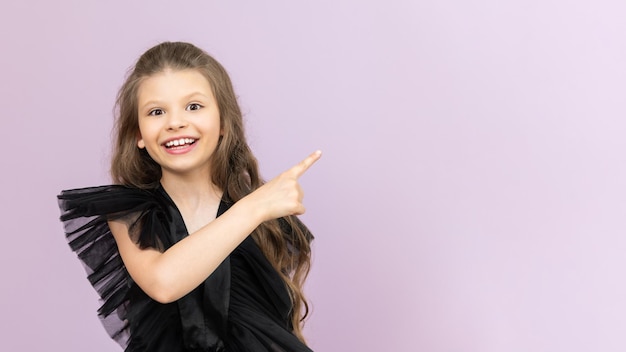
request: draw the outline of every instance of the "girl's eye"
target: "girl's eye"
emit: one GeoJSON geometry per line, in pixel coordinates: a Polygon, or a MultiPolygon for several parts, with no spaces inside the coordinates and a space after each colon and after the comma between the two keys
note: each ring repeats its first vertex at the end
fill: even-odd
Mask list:
{"type": "Polygon", "coordinates": [[[159,109],[155,109],[151,110],[148,114],[150,116],[157,116],[162,115],[164,114],[163,110],[159,109]]]}
{"type": "Polygon", "coordinates": [[[192,111],[201,109],[203,106],[197,103],[192,103],[187,106],[187,110],[188,110],[192,111]]]}

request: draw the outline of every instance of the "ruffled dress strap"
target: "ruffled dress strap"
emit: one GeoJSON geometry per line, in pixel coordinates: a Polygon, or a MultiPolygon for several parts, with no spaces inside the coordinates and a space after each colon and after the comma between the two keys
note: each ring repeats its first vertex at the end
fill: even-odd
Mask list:
{"type": "MultiPolygon", "coordinates": [[[[115,241],[107,222],[111,220],[123,221],[127,224],[131,238],[141,248],[153,248],[164,251],[188,235],[182,216],[171,199],[162,187],[146,190],[116,185],[62,191],[58,198],[67,239],[72,250],[77,253],[87,272],[89,280],[101,298],[102,305],[98,311],[99,317],[110,336],[128,351],[174,352],[179,351],[222,351],[224,346],[222,337],[226,335],[230,289],[230,260],[225,260],[203,284],[175,302],[162,304],[151,299],[133,282],[122,261],[115,241]]],[[[227,206],[221,203],[219,212],[224,212],[227,206]]]]}
{"type": "Polygon", "coordinates": [[[99,295],[102,303],[98,311],[99,317],[110,336],[122,346],[127,347],[129,336],[127,314],[128,293],[132,283],[119,254],[116,243],[110,231],[107,220],[123,219],[128,222],[130,235],[143,247],[157,248],[169,245],[166,238],[158,238],[160,218],[169,216],[155,199],[154,191],[144,190],[117,185],[111,185],[62,191],[58,198],[62,221],[69,245],[83,264],[88,275],[88,279],[99,295]],[[140,231],[139,223],[147,226],[151,231],[140,231]]]}

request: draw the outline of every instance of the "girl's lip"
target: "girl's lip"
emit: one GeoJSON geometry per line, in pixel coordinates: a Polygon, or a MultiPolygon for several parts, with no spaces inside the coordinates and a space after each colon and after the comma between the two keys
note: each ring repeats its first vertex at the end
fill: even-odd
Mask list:
{"type": "Polygon", "coordinates": [[[168,143],[172,141],[183,139],[192,139],[195,141],[199,140],[198,139],[197,137],[187,136],[180,136],[176,137],[170,138],[161,143],[162,146],[164,146],[168,143]]]}
{"type": "Polygon", "coordinates": [[[194,143],[181,146],[176,146],[168,148],[164,145],[162,146],[165,151],[169,154],[176,155],[188,153],[196,147],[196,142],[194,142],[194,143]]]}
{"type": "Polygon", "coordinates": [[[176,155],[177,154],[183,154],[188,152],[195,148],[198,138],[189,136],[180,136],[172,138],[165,141],[160,145],[164,148],[167,153],[176,155]],[[186,140],[188,139],[194,141],[190,144],[185,144],[178,146],[174,145],[170,147],[167,147],[167,144],[172,141],[186,140]]]}

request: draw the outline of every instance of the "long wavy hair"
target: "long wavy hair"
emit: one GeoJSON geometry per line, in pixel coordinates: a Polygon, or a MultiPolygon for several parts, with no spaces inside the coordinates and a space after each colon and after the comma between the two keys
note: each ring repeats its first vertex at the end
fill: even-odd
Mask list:
{"type": "MultiPolygon", "coordinates": [[[[148,154],[145,150],[137,148],[137,137],[139,133],[137,95],[139,87],[144,79],[168,69],[176,71],[193,69],[203,74],[210,84],[216,99],[220,114],[220,124],[223,130],[223,135],[212,158],[211,173],[211,181],[220,188],[231,201],[236,202],[265,183],[260,176],[257,162],[247,143],[244,131],[242,114],[230,78],[222,65],[204,51],[189,43],[177,42],[165,42],[151,48],[142,55],[128,75],[117,96],[116,108],[115,139],[111,168],[111,175],[114,183],[148,189],[158,187],[161,177],[161,168],[148,154]]],[[[304,342],[302,331],[304,321],[310,309],[303,293],[303,285],[310,268],[310,245],[311,235],[294,215],[283,218],[264,222],[256,228],[252,234],[253,238],[284,281],[292,302],[291,323],[294,334],[304,342]]]]}

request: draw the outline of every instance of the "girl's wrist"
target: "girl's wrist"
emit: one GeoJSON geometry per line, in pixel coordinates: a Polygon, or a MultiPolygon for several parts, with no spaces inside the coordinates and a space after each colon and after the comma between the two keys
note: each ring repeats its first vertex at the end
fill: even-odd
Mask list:
{"type": "Polygon", "coordinates": [[[267,209],[263,206],[261,202],[256,201],[256,198],[253,193],[251,193],[243,198],[238,202],[234,205],[237,206],[237,204],[245,216],[253,220],[256,226],[267,220],[267,209]]]}

